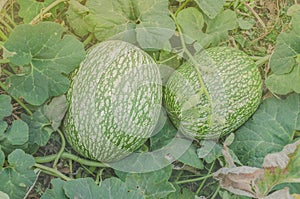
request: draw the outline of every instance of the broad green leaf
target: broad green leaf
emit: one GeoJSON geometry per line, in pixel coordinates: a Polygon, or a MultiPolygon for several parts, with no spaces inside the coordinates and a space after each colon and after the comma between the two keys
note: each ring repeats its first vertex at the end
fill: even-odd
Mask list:
{"type": "Polygon", "coordinates": [[[94,29],[96,38],[100,41],[113,37],[120,38],[132,42],[137,41],[142,48],[163,48],[166,42],[174,33],[175,25],[169,16],[168,1],[154,0],[149,0],[145,1],[141,0],[109,1],[103,0],[88,0],[85,6],[90,10],[90,14],[86,18],[89,24],[90,24],[96,28],[94,29]]]}
{"type": "Polygon", "coordinates": [[[284,183],[280,184],[276,186],[275,186],[273,190],[278,190],[282,189],[286,187],[288,187],[291,194],[300,193],[299,191],[300,189],[300,183],[284,183]]]}
{"type": "Polygon", "coordinates": [[[24,198],[28,188],[33,184],[36,178],[36,174],[34,172],[32,168],[35,162],[33,156],[27,154],[23,151],[19,149],[15,149],[12,153],[8,155],[8,162],[9,166],[5,167],[4,168],[0,173],[0,191],[2,191],[8,194],[10,198],[24,198]]]}
{"type": "Polygon", "coordinates": [[[5,121],[1,121],[0,119],[0,141],[4,139],[4,133],[8,126],[6,122],[5,121]]]}
{"type": "Polygon", "coordinates": [[[0,139],[0,144],[2,148],[3,151],[7,154],[11,153],[14,150],[19,148],[20,149],[26,149],[28,145],[29,135],[29,130],[28,126],[24,121],[20,120],[15,120],[3,135],[3,139],[0,139]]]}
{"type": "Polygon", "coordinates": [[[1,94],[0,97],[0,120],[2,120],[2,118],[7,116],[11,115],[12,112],[11,97],[7,95],[1,94]]]}
{"type": "MultiPolygon", "coordinates": [[[[158,133],[154,132],[154,134],[150,139],[150,151],[139,153],[133,153],[130,155],[119,161],[110,163],[110,166],[116,170],[127,172],[141,173],[159,170],[169,165],[174,161],[180,158],[189,148],[193,141],[180,137],[181,135],[172,124],[169,119],[165,118],[166,116],[162,113],[160,120],[162,124],[158,124],[155,131],[159,131],[158,133]]],[[[194,160],[193,158],[193,163],[197,164],[194,160]]]]}
{"type": "Polygon", "coordinates": [[[159,149],[165,146],[170,143],[173,138],[174,138],[177,133],[177,130],[173,125],[169,119],[167,119],[163,127],[158,133],[153,136],[150,137],[150,147],[152,151],[159,149]]]}
{"type": "Polygon", "coordinates": [[[2,171],[2,167],[5,161],[5,155],[3,151],[2,151],[0,147],[0,173],[2,171]]]}
{"type": "Polygon", "coordinates": [[[26,123],[21,120],[15,120],[12,124],[10,128],[8,130],[6,134],[5,134],[7,139],[11,144],[16,145],[21,145],[27,142],[28,142],[28,127],[26,123]]]}
{"type": "Polygon", "coordinates": [[[92,178],[79,178],[81,179],[72,180],[67,182],[63,187],[65,194],[70,198],[82,199],[93,198],[97,198],[101,197],[102,193],[100,189],[93,180],[92,178]]]}
{"type": "Polygon", "coordinates": [[[53,130],[57,130],[61,123],[61,122],[63,119],[68,108],[68,103],[65,95],[61,95],[63,96],[55,97],[53,98],[50,103],[43,106],[43,112],[46,117],[49,121],[50,120],[53,130]]]}
{"type": "Polygon", "coordinates": [[[112,177],[107,179],[102,182],[99,190],[100,190],[101,195],[98,196],[99,199],[117,198],[136,199],[140,199],[145,198],[141,193],[135,190],[131,190],[127,188],[126,184],[119,179],[114,177],[112,177]]]}
{"type": "Polygon", "coordinates": [[[205,140],[201,142],[201,148],[197,149],[197,153],[199,158],[203,158],[207,163],[211,163],[215,160],[221,156],[222,156],[222,146],[219,144],[211,140],[205,140]]]}
{"type": "Polygon", "coordinates": [[[45,0],[41,1],[33,0],[17,0],[18,4],[20,5],[20,9],[18,13],[19,16],[23,18],[24,22],[25,23],[29,23],[35,16],[41,12],[41,10],[49,5],[56,0],[45,0]]]}
{"type": "Polygon", "coordinates": [[[252,28],[255,24],[256,23],[255,20],[247,18],[238,18],[237,21],[240,28],[244,30],[248,30],[252,28]]]}
{"type": "Polygon", "coordinates": [[[167,167],[163,169],[151,172],[145,173],[133,173],[129,174],[126,176],[126,180],[125,182],[129,189],[138,191],[139,192],[143,195],[148,198],[162,198],[173,192],[176,192],[174,186],[167,180],[171,177],[172,167],[170,166],[167,167]]]}
{"type": "Polygon", "coordinates": [[[68,22],[69,24],[76,34],[82,37],[88,34],[91,28],[87,22],[83,19],[88,15],[89,11],[89,9],[76,0],[70,0],[69,3],[69,7],[66,13],[68,22]]]}
{"type": "Polygon", "coordinates": [[[211,18],[211,19],[216,17],[223,7],[224,3],[225,5],[225,0],[196,0],[196,2],[198,5],[209,18],[211,18]]]}
{"type": "Polygon", "coordinates": [[[287,97],[287,99],[283,100],[272,98],[265,100],[250,120],[249,120],[240,128],[236,132],[235,140],[230,147],[238,157],[241,162],[246,165],[260,167],[262,164],[263,159],[268,153],[280,151],[284,146],[292,141],[294,135],[294,131],[300,129],[299,117],[300,107],[300,95],[294,94],[287,97]]]}
{"type": "Polygon", "coordinates": [[[51,22],[43,22],[34,26],[26,24],[17,26],[11,34],[9,38],[5,43],[5,48],[12,53],[12,56],[8,57],[12,68],[16,71],[16,75],[10,76],[7,80],[7,84],[9,85],[8,92],[15,96],[19,97],[22,96],[29,103],[33,105],[40,105],[46,101],[49,97],[61,95],[66,92],[69,86],[69,81],[65,74],[68,74],[76,68],[84,57],[85,53],[82,43],[78,41],[75,37],[68,35],[63,36],[64,29],[61,25],[51,22]],[[18,66],[20,70],[16,70],[18,66]]]}
{"type": "Polygon", "coordinates": [[[0,198],[3,199],[10,199],[10,197],[4,192],[0,191],[0,198]]]}
{"type": "Polygon", "coordinates": [[[67,198],[64,192],[63,187],[66,183],[66,182],[58,178],[56,178],[51,180],[51,183],[53,187],[52,189],[47,189],[45,193],[42,195],[41,199],[67,199],[67,198]]]}
{"type": "Polygon", "coordinates": [[[189,8],[184,9],[178,13],[177,18],[178,23],[182,29],[183,32],[187,43],[191,43],[194,41],[190,41],[191,39],[195,40],[200,44],[205,47],[209,43],[210,39],[209,35],[204,33],[203,31],[204,23],[204,19],[202,13],[195,8],[191,7],[189,8]]]}
{"type": "Polygon", "coordinates": [[[190,145],[190,147],[188,149],[178,160],[179,161],[190,166],[194,167],[198,169],[203,169],[204,167],[203,163],[199,158],[196,152],[196,148],[192,145],[190,145]]]}
{"type": "Polygon", "coordinates": [[[294,5],[290,7],[287,11],[287,15],[289,16],[293,16],[293,15],[298,13],[299,11],[300,13],[300,5],[298,4],[294,4],[294,5]]]}
{"type": "MultiPolygon", "coordinates": [[[[292,19],[292,30],[288,32],[282,32],[277,38],[275,50],[271,57],[270,62],[270,66],[273,72],[278,75],[281,74],[285,74],[290,73],[293,69],[296,63],[295,57],[299,54],[300,54],[300,30],[299,26],[300,20],[300,12],[296,14],[295,14],[292,19]]],[[[281,82],[278,83],[281,84],[281,82]]]]}
{"type": "Polygon", "coordinates": [[[195,194],[190,190],[186,188],[182,188],[179,186],[175,184],[174,186],[176,189],[176,191],[170,194],[165,198],[167,199],[195,199],[195,194]]]}
{"type": "Polygon", "coordinates": [[[287,74],[272,74],[267,78],[265,82],[268,88],[269,89],[273,92],[278,94],[285,95],[291,92],[293,92],[300,93],[300,66],[298,63],[291,72],[287,74]]]}
{"type": "Polygon", "coordinates": [[[27,116],[29,115],[23,114],[21,115],[22,119],[28,124],[29,128],[29,144],[37,144],[40,146],[45,146],[48,141],[50,138],[52,132],[55,131],[51,128],[51,123],[47,117],[44,114],[41,109],[38,109],[38,110],[34,112],[32,116],[27,116]]]}

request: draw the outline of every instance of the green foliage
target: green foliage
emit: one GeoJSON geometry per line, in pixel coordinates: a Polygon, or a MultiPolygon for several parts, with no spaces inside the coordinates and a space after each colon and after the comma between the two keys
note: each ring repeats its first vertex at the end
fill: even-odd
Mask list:
{"type": "Polygon", "coordinates": [[[81,4],[76,0],[72,0],[68,3],[70,3],[70,5],[67,12],[66,11],[67,17],[68,23],[69,23],[75,33],[80,36],[84,36],[88,34],[91,30],[91,26],[86,22],[85,18],[88,14],[89,13],[89,9],[81,4]]]}
{"type": "Polygon", "coordinates": [[[8,160],[7,158],[8,165],[3,168],[0,172],[0,191],[4,192],[5,193],[11,198],[23,198],[28,188],[32,185],[36,178],[36,176],[32,168],[34,164],[34,160],[32,156],[24,153],[25,152],[19,149],[15,149],[12,153],[8,155],[8,160]]]}
{"type": "Polygon", "coordinates": [[[14,149],[25,149],[28,147],[29,133],[29,129],[27,125],[24,121],[20,120],[15,120],[7,130],[5,133],[0,134],[0,141],[1,149],[7,154],[11,153],[14,149]]]}
{"type": "Polygon", "coordinates": [[[9,38],[5,43],[5,47],[12,55],[8,57],[11,66],[17,74],[7,78],[7,83],[9,86],[8,92],[17,97],[22,96],[29,103],[33,105],[40,105],[46,101],[49,97],[61,95],[66,92],[69,86],[69,80],[62,74],[68,74],[76,68],[85,55],[82,44],[72,36],[68,35],[62,36],[64,32],[64,28],[56,23],[50,22],[44,22],[34,26],[26,24],[17,26],[11,34],[9,38]]]}
{"type": "Polygon", "coordinates": [[[127,198],[131,199],[150,198],[186,199],[201,198],[243,199],[264,197],[269,198],[300,197],[299,167],[300,163],[299,128],[299,95],[293,94],[276,98],[265,99],[253,117],[236,131],[235,136],[230,136],[225,139],[193,141],[187,139],[177,130],[166,116],[161,117],[153,136],[136,152],[120,161],[108,165],[77,157],[74,151],[70,154],[69,146],[65,147],[65,137],[51,134],[59,130],[68,107],[65,96],[69,86],[69,77],[85,56],[85,50],[96,43],[112,38],[124,40],[138,45],[158,62],[164,85],[174,70],[184,62],[187,54],[213,46],[228,46],[241,49],[256,60],[265,78],[265,97],[269,96],[268,90],[275,94],[286,95],[293,92],[300,93],[300,7],[291,0],[275,2],[271,1],[205,0],[118,0],[114,1],[100,0],[4,0],[0,5],[0,179],[0,198],[6,199],[23,198],[27,195],[42,199],[95,198],[127,198]],[[51,181],[52,186],[43,180],[45,175],[56,176],[51,181]],[[222,169],[217,180],[212,178],[218,169],[222,169]],[[41,186],[42,190],[49,188],[43,193],[37,186],[41,186]],[[54,151],[58,153],[50,155],[54,151]],[[37,174],[41,171],[37,180],[37,174]]]}
{"type": "Polygon", "coordinates": [[[268,99],[263,102],[258,110],[248,122],[239,129],[237,130],[235,139],[231,146],[231,148],[239,158],[243,164],[257,167],[261,166],[263,159],[268,153],[280,151],[282,148],[293,140],[295,130],[299,129],[298,119],[299,111],[299,105],[300,95],[294,94],[283,100],[276,99],[274,98],[268,99]]]}
{"type": "Polygon", "coordinates": [[[36,15],[40,13],[41,10],[45,7],[46,7],[55,1],[56,0],[47,0],[43,1],[29,0],[23,1],[25,0],[17,0],[18,4],[20,5],[19,16],[22,17],[25,23],[29,23],[36,15]]]}
{"type": "Polygon", "coordinates": [[[285,32],[283,32],[278,36],[275,50],[271,57],[270,62],[270,66],[273,73],[266,79],[266,84],[271,91],[275,93],[284,95],[294,91],[295,92],[300,93],[300,77],[299,72],[300,64],[299,60],[300,48],[300,36],[299,38],[300,32],[299,26],[300,20],[300,11],[296,11],[293,15],[291,22],[292,30],[285,32]]]}
{"type": "Polygon", "coordinates": [[[178,13],[177,19],[179,24],[189,43],[191,43],[196,40],[202,47],[206,47],[210,45],[216,45],[220,42],[226,40],[229,30],[234,30],[237,26],[237,18],[235,12],[228,10],[223,11],[219,12],[213,19],[205,18],[200,11],[193,7],[189,7],[191,8],[184,9],[178,13]]]}
{"type": "Polygon", "coordinates": [[[87,1],[86,6],[91,13],[85,17],[88,22],[94,29],[91,31],[95,33],[96,38],[100,41],[113,37],[122,38],[128,41],[134,42],[136,41],[144,48],[162,48],[167,40],[174,34],[175,25],[169,16],[168,5],[168,1],[152,0],[147,1],[137,0],[128,0],[112,2],[113,1],[97,0],[92,1],[87,1]]]}
{"type": "Polygon", "coordinates": [[[0,119],[2,119],[4,117],[11,115],[12,111],[11,98],[9,96],[2,94],[0,96],[0,119]]]}
{"type": "Polygon", "coordinates": [[[175,188],[174,187],[168,180],[170,177],[172,172],[172,168],[173,167],[169,166],[159,170],[158,170],[152,172],[144,173],[138,174],[140,173],[131,173],[127,174],[125,182],[130,189],[135,190],[141,193],[146,198],[162,198],[173,192],[175,192],[175,188]]]}
{"type": "Polygon", "coordinates": [[[203,11],[208,17],[212,19],[216,17],[217,15],[222,9],[225,2],[225,0],[196,0],[196,2],[203,11]]]}

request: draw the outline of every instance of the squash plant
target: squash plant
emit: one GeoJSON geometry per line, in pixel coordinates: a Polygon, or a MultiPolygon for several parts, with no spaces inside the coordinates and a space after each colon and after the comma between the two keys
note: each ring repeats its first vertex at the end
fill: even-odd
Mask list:
{"type": "MultiPolygon", "coordinates": [[[[97,0],[4,0],[0,5],[0,198],[44,198],[213,198],[296,198],[300,196],[299,155],[299,70],[299,22],[300,10],[297,1],[289,0],[283,2],[244,0],[122,0],[115,1],[97,0]],[[243,107],[233,101],[238,110],[226,125],[228,131],[219,133],[219,126],[212,126],[210,130],[222,135],[208,138],[189,136],[179,130],[180,111],[174,118],[170,104],[179,99],[167,99],[167,82],[180,83],[172,74],[188,66],[188,71],[200,72],[198,77],[203,77],[213,69],[204,64],[199,71],[192,60],[199,57],[205,62],[205,53],[221,56],[217,61],[222,66],[228,65],[227,48],[232,68],[222,78],[229,81],[225,89],[229,97],[242,95],[251,101],[250,106],[243,107]],[[117,147],[123,159],[113,161],[113,153],[108,153],[105,158],[96,159],[104,154],[106,145],[117,147]],[[97,137],[101,128],[109,135],[102,140],[97,137]],[[161,103],[162,94],[164,102],[150,114],[149,107],[161,103]],[[106,96],[123,103],[106,104],[106,96]],[[121,133],[118,128],[133,126],[134,130],[121,133]],[[124,89],[123,95],[110,95],[111,87],[118,89],[114,93],[119,93],[124,89]],[[247,67],[237,59],[240,55],[246,57],[247,67]],[[126,92],[132,85],[136,86],[134,92],[126,92]],[[119,123],[109,123],[112,115],[119,123]],[[101,100],[94,102],[96,94],[102,96],[101,100]],[[130,75],[119,75],[128,69],[130,75]],[[128,110],[129,114],[123,114],[122,110],[128,110]],[[134,70],[141,65],[143,70],[134,70]],[[251,65],[252,73],[246,68],[251,65]],[[154,84],[150,79],[155,78],[154,84]]],[[[220,105],[225,104],[217,96],[224,91],[204,81],[204,85],[212,91],[208,96],[220,101],[220,105]]],[[[185,90],[177,83],[175,91],[181,96],[185,90]]],[[[215,109],[215,115],[222,115],[221,109],[215,109]]],[[[215,121],[223,122],[223,118],[213,117],[215,121]]],[[[192,102],[198,103],[200,99],[191,97],[192,102]]],[[[194,112],[189,111],[185,116],[193,116],[194,112]]],[[[187,119],[186,124],[195,122],[187,119]]],[[[208,111],[204,106],[200,110],[208,111]]]]}

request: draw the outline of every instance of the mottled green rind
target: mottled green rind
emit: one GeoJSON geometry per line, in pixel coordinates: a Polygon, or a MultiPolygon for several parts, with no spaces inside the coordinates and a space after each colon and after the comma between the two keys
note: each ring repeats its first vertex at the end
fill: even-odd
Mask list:
{"type": "Polygon", "coordinates": [[[235,130],[245,122],[255,111],[260,104],[262,93],[262,82],[259,70],[255,64],[246,54],[239,50],[226,47],[214,47],[195,55],[193,60],[185,63],[174,72],[167,83],[164,95],[164,105],[174,125],[187,135],[191,137],[200,139],[205,138],[214,138],[225,135],[235,130]],[[197,71],[193,64],[196,64],[199,70],[197,71]]]}
{"type": "Polygon", "coordinates": [[[160,114],[161,106],[162,94],[159,71],[157,66],[152,58],[140,49],[133,45],[122,41],[113,40],[100,43],[89,50],[85,59],[82,63],[78,71],[73,75],[71,87],[67,95],[70,105],[68,113],[64,123],[64,131],[67,139],[71,146],[78,152],[86,157],[104,162],[109,162],[119,160],[132,152],[144,143],[144,142],[151,134],[156,124],[160,114]]]}

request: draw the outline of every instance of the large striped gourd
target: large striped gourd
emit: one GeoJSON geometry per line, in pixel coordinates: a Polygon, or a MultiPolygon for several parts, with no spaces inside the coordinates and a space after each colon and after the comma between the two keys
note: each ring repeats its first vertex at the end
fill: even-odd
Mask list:
{"type": "Polygon", "coordinates": [[[214,47],[196,54],[194,58],[180,66],[172,75],[166,84],[166,88],[164,94],[164,105],[174,125],[187,135],[194,138],[215,138],[219,136],[225,135],[233,131],[243,124],[254,113],[261,101],[262,89],[262,82],[259,70],[253,61],[243,52],[237,49],[226,47],[214,47]]]}
{"type": "Polygon", "coordinates": [[[161,108],[162,92],[158,67],[152,58],[139,48],[129,43],[117,40],[111,40],[100,43],[88,51],[85,59],[81,64],[77,72],[73,76],[70,90],[67,95],[70,106],[64,124],[64,131],[67,139],[71,146],[78,152],[86,157],[104,162],[109,162],[119,160],[132,152],[142,145],[146,139],[150,136],[156,124],[159,117],[161,108]]]}

